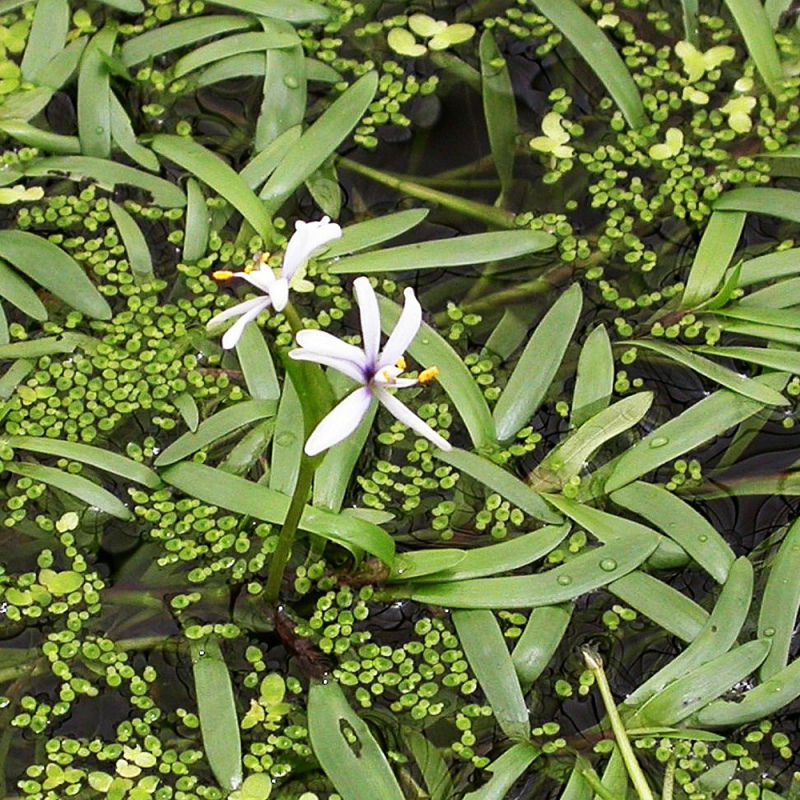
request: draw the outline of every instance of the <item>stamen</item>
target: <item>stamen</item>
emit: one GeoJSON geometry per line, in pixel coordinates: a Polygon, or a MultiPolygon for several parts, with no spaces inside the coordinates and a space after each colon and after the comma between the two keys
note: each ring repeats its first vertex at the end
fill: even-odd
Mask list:
{"type": "Polygon", "coordinates": [[[407,366],[407,362],[403,356],[402,356],[397,360],[396,365],[396,367],[400,369],[402,371],[406,370],[407,366]]]}
{"type": "Polygon", "coordinates": [[[220,281],[229,280],[234,277],[234,273],[229,270],[217,270],[212,273],[212,279],[220,281]]]}
{"type": "Polygon", "coordinates": [[[243,269],[243,270],[246,274],[250,274],[258,270],[258,267],[254,264],[247,264],[243,269]]]}
{"type": "Polygon", "coordinates": [[[425,384],[434,380],[438,378],[439,374],[439,369],[435,366],[424,370],[419,374],[418,381],[421,384],[425,384]]]}

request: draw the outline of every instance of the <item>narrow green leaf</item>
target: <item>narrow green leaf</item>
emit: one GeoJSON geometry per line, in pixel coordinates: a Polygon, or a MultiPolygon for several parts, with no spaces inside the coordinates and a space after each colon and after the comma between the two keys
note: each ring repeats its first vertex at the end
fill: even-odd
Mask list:
{"type": "Polygon", "coordinates": [[[110,319],[111,309],[103,296],[98,292],[81,267],[73,258],[54,244],[43,238],[29,232],[8,229],[0,231],[0,258],[4,258],[33,280],[47,289],[66,303],[93,318],[100,319],[110,319]]]}
{"type": "Polygon", "coordinates": [[[0,119],[20,119],[24,121],[29,120],[43,110],[51,100],[55,90],[45,86],[40,86],[30,90],[10,95],[0,107],[0,119]]]}
{"type": "Polygon", "coordinates": [[[647,340],[637,340],[622,343],[650,350],[685,366],[742,396],[749,398],[765,405],[787,406],[790,402],[779,392],[763,384],[739,374],[710,360],[696,354],[681,346],[647,340]]]}
{"type": "MultiPolygon", "coordinates": [[[[493,442],[494,425],[487,405],[481,390],[458,354],[433,328],[423,323],[417,336],[407,351],[423,367],[437,366],[439,370],[438,380],[455,406],[463,421],[473,443],[476,448],[488,446],[493,442]]],[[[378,298],[384,332],[392,330],[400,318],[401,307],[387,298],[380,296],[378,298]]]]}
{"type": "Polygon", "coordinates": [[[210,637],[200,642],[190,644],[196,698],[204,751],[210,767],[219,785],[226,791],[238,790],[242,783],[242,758],[239,725],[230,673],[216,639],[210,637]]]}
{"type": "Polygon", "coordinates": [[[250,162],[240,171],[240,176],[251,189],[255,191],[263,184],[286,156],[299,139],[303,130],[299,124],[286,130],[252,158],[250,162]]]}
{"type": "Polygon", "coordinates": [[[138,143],[130,118],[117,97],[112,90],[110,94],[111,128],[111,136],[114,144],[133,161],[151,172],[158,172],[161,166],[155,154],[148,148],[138,143]]]}
{"type": "Polygon", "coordinates": [[[282,49],[271,49],[267,51],[262,104],[257,121],[254,145],[255,151],[260,152],[287,130],[302,124],[305,116],[307,96],[307,86],[306,67],[304,51],[299,39],[288,22],[262,17],[260,21],[266,33],[292,37],[296,42],[295,46],[282,49]]]}
{"type": "Polygon", "coordinates": [[[263,400],[277,402],[281,395],[280,387],[271,353],[262,333],[256,325],[248,325],[236,345],[236,352],[244,377],[248,392],[254,400],[263,400]]]}
{"type": "Polygon", "coordinates": [[[275,421],[273,417],[257,424],[241,437],[229,451],[219,466],[220,470],[239,476],[245,476],[249,471],[263,456],[267,451],[270,442],[274,433],[275,421]]]}
{"type": "Polygon", "coordinates": [[[157,467],[163,467],[181,460],[204,448],[241,427],[274,415],[278,404],[273,400],[252,400],[241,402],[217,412],[199,425],[196,432],[189,432],[181,436],[161,453],[154,462],[157,467]]]}
{"type": "Polygon", "coordinates": [[[18,386],[27,376],[34,367],[34,361],[20,359],[14,362],[5,372],[0,378],[0,400],[4,401],[10,398],[18,386]]]}
{"type": "MultiPolygon", "coordinates": [[[[223,508],[267,522],[282,524],[289,508],[290,498],[261,485],[207,466],[189,462],[183,462],[165,469],[161,476],[163,480],[192,496],[223,508]]],[[[300,524],[302,529],[336,543],[352,551],[366,551],[391,566],[394,556],[394,541],[388,534],[376,525],[352,515],[335,514],[306,505],[300,524]]]]}
{"type": "Polygon", "coordinates": [[[191,78],[195,88],[200,88],[231,79],[240,79],[245,76],[262,77],[265,70],[265,52],[254,52],[235,55],[215,62],[191,78]]]}
{"type": "Polygon", "coordinates": [[[412,581],[422,577],[433,577],[434,580],[438,580],[438,573],[452,569],[464,560],[467,554],[464,550],[452,548],[440,548],[442,549],[410,551],[396,555],[392,569],[387,579],[388,582],[395,582],[412,581]]]}
{"type": "MultiPolygon", "coordinates": [[[[40,89],[50,89],[49,95],[59,90],[70,80],[78,68],[84,51],[88,42],[88,37],[81,36],[71,42],[52,58],[39,74],[38,81],[41,85],[40,89]]],[[[20,114],[8,113],[9,118],[18,116],[25,119],[29,119],[34,115],[27,116],[20,114]]],[[[8,111],[8,100],[3,107],[3,117],[8,111]]]]}
{"type": "Polygon", "coordinates": [[[175,135],[159,134],[153,137],[152,146],[157,153],[171,160],[211,187],[241,213],[263,239],[268,240],[273,229],[272,222],[264,206],[236,172],[218,156],[191,139],[175,135]]]}
{"type": "MultiPolygon", "coordinates": [[[[605,486],[606,493],[610,493],[657,468],[691,451],[757,413],[763,408],[763,404],[727,390],[719,390],[689,408],[636,443],[621,456],[605,486]]],[[[755,380],[776,389],[786,384],[787,376],[781,373],[772,373],[755,380]]]]}
{"type": "Polygon", "coordinates": [[[708,613],[695,602],[667,584],[639,570],[635,570],[616,581],[608,585],[607,589],[621,599],[624,604],[637,610],[668,632],[687,642],[694,640],[708,621],[708,613]]]}
{"type": "Polygon", "coordinates": [[[684,38],[696,47],[699,46],[698,28],[697,17],[699,9],[699,0],[681,0],[683,15],[684,38]]]}
{"type": "Polygon", "coordinates": [[[559,800],[591,800],[596,796],[591,786],[584,776],[587,771],[591,769],[589,762],[581,756],[578,756],[574,767],[567,782],[563,793],[560,795],[559,800]]]}
{"type": "Polygon", "coordinates": [[[191,394],[187,392],[182,392],[174,398],[173,403],[180,414],[183,420],[191,432],[196,432],[199,425],[199,410],[195,401],[191,394]]]}
{"type": "Polygon", "coordinates": [[[504,800],[508,797],[508,793],[515,783],[535,759],[539,756],[541,751],[534,745],[528,742],[518,742],[485,767],[485,771],[490,772],[492,776],[487,783],[478,789],[463,796],[465,800],[504,800]]]}
{"type": "Polygon", "coordinates": [[[442,754],[442,749],[434,745],[422,734],[412,728],[404,726],[401,729],[403,737],[424,779],[430,800],[451,800],[453,784],[449,767],[442,754]]]}
{"type": "Polygon", "coordinates": [[[773,674],[771,678],[763,682],[732,700],[716,700],[699,711],[693,718],[700,726],[712,728],[733,728],[752,722],[769,719],[786,707],[800,695],[800,659],[796,659],[792,663],[773,674]]]}
{"type": "Polygon", "coordinates": [[[601,587],[631,571],[645,561],[658,545],[657,535],[653,533],[649,537],[639,536],[634,540],[624,534],[613,543],[582,553],[566,564],[538,574],[495,578],[488,578],[427,585],[421,584],[410,587],[410,596],[414,601],[454,608],[528,608],[551,605],[569,601],[601,587]]]}
{"type": "Polygon", "coordinates": [[[236,15],[221,15],[214,14],[183,20],[154,28],[128,40],[122,45],[121,54],[123,63],[129,67],[172,51],[193,45],[204,39],[223,36],[233,31],[248,29],[254,26],[254,20],[236,15]]]}
{"type": "Polygon", "coordinates": [[[725,540],[705,518],[684,501],[659,485],[636,481],[614,492],[611,496],[613,502],[647,520],[676,542],[703,568],[719,583],[725,583],[728,578],[728,572],[735,560],[735,555],[725,540]]]}
{"type": "Polygon", "coordinates": [[[330,13],[326,7],[311,0],[292,0],[288,3],[284,0],[215,0],[215,5],[225,6],[247,13],[286,21],[301,25],[323,22],[329,18],[330,13]]]}
{"type": "Polygon", "coordinates": [[[377,90],[378,78],[376,72],[369,72],[360,78],[339,97],[331,105],[303,134],[301,138],[269,178],[260,195],[271,213],[276,212],[287,198],[330,156],[358,123],[372,101],[377,90]]]}
{"type": "Polygon", "coordinates": [[[559,522],[559,518],[537,492],[532,489],[528,485],[497,465],[477,455],[458,448],[453,448],[450,452],[437,451],[436,457],[474,478],[534,518],[547,522],[559,522]]]}
{"type": "Polygon", "coordinates": [[[325,252],[323,258],[328,260],[369,248],[394,238],[413,228],[422,222],[429,213],[429,209],[408,209],[367,220],[345,227],[341,238],[333,242],[325,252]]]}
{"type": "Polygon", "coordinates": [[[36,127],[23,120],[12,119],[0,120],[0,130],[20,142],[29,146],[37,148],[49,153],[64,154],[76,154],[80,152],[80,143],[77,137],[57,134],[36,127]]]}
{"type": "Polygon", "coordinates": [[[800,220],[800,193],[789,189],[758,187],[747,187],[730,190],[722,194],[714,205],[714,211],[738,211],[751,213],[764,214],[796,222],[800,220]]]}
{"type": "Polygon", "coordinates": [[[184,262],[193,263],[202,258],[206,251],[208,245],[210,230],[210,213],[199,182],[191,176],[187,181],[187,199],[186,220],[182,258],[184,262]]]}
{"type": "Polygon", "coordinates": [[[629,726],[667,725],[672,726],[692,715],[729,690],[756,670],[767,654],[770,645],[768,641],[759,639],[735,648],[698,668],[670,684],[644,704],[629,721],[629,726]]]}
{"type": "Polygon", "coordinates": [[[404,800],[404,796],[385,756],[368,727],[350,707],[337,681],[312,682],[309,690],[308,707],[308,719],[309,739],[315,755],[326,774],[344,800],[404,800]]]}
{"type": "Polygon", "coordinates": [[[47,310],[33,289],[15,271],[11,269],[5,261],[0,260],[0,296],[37,321],[42,321],[48,319],[47,310]]]}
{"type": "Polygon", "coordinates": [[[47,454],[88,464],[118,476],[152,488],[159,486],[160,482],[158,475],[146,466],[121,455],[99,447],[47,437],[21,436],[11,436],[6,440],[12,448],[47,454]]]}
{"type": "MultiPolygon", "coordinates": [[[[551,552],[565,539],[571,527],[567,524],[556,526],[548,526],[504,542],[486,546],[473,548],[466,551],[456,565],[449,567],[442,567],[434,574],[418,575],[417,580],[424,583],[440,583],[461,581],[474,578],[492,576],[527,566],[543,558],[551,552]]],[[[399,567],[403,561],[418,561],[413,552],[397,557],[399,567]]],[[[411,580],[406,570],[398,579],[411,580]]]]}
{"type": "Polygon", "coordinates": [[[466,235],[387,248],[342,258],[330,265],[329,271],[334,274],[367,274],[441,268],[476,264],[516,257],[550,248],[555,244],[555,239],[550,234],[529,230],[516,230],[466,235]]]}
{"type": "Polygon", "coordinates": [[[287,377],[284,381],[276,418],[276,425],[270,462],[269,489],[291,496],[295,487],[300,468],[300,463],[303,456],[304,434],[304,424],[303,409],[292,381],[287,377]]]}
{"type": "Polygon", "coordinates": [[[722,322],[721,327],[727,332],[766,340],[796,346],[800,345],[800,330],[789,329],[784,327],[765,325],[733,320],[722,322]]]}
{"type": "Polygon", "coordinates": [[[780,94],[783,82],[783,71],[779,54],[776,45],[773,31],[761,0],[725,0],[726,5],[734,18],[756,68],[769,91],[776,97],[780,94]]]}
{"type": "Polygon", "coordinates": [[[30,31],[20,67],[24,80],[36,82],[39,75],[46,66],[65,46],[69,25],[69,6],[67,0],[39,0],[36,5],[30,31]]]}
{"type": "Polygon", "coordinates": [[[728,578],[705,624],[686,649],[679,655],[671,660],[626,698],[624,707],[632,707],[640,705],[672,682],[689,674],[701,666],[727,652],[734,645],[747,617],[753,594],[753,568],[747,558],[743,557],[736,560],[731,567],[728,578]]]}
{"type": "Polygon", "coordinates": [[[134,219],[123,207],[111,201],[109,207],[112,218],[117,228],[128,255],[128,260],[133,274],[138,283],[146,283],[154,279],[153,266],[148,245],[143,233],[134,219]]]}
{"type": "Polygon", "coordinates": [[[561,362],[577,325],[582,305],[582,294],[579,286],[575,283],[553,305],[533,332],[493,411],[497,439],[502,442],[510,439],[527,424],[542,402],[561,362]]]}
{"type": "Polygon", "coordinates": [[[131,14],[141,14],[145,9],[144,4],[139,0],[100,0],[101,3],[115,9],[131,14]]]}
{"type": "Polygon", "coordinates": [[[752,305],[744,306],[737,304],[723,310],[716,311],[716,315],[720,317],[747,321],[765,325],[795,329],[800,329],[800,320],[794,310],[789,308],[763,308],[752,305]]]}
{"type": "Polygon", "coordinates": [[[37,481],[59,489],[115,517],[127,520],[133,519],[133,515],[127,507],[114,495],[86,478],[54,468],[31,463],[23,463],[11,462],[4,465],[5,469],[13,473],[25,476],[37,481]]]}
{"type": "Polygon", "coordinates": [[[504,194],[509,191],[513,178],[514,156],[518,126],[515,95],[506,63],[491,32],[487,29],[482,34],[479,47],[481,67],[481,80],[483,107],[492,155],[504,194]]]}
{"type": "Polygon", "coordinates": [[[38,358],[43,355],[48,355],[56,353],[66,353],[73,352],[76,347],[76,343],[65,336],[60,337],[41,337],[36,339],[0,345],[0,360],[8,360],[20,358],[38,358]]]}
{"type": "Polygon", "coordinates": [[[542,491],[559,491],[572,477],[577,476],[584,470],[586,465],[602,445],[634,426],[644,417],[652,404],[653,397],[652,392],[641,392],[622,399],[596,414],[549,453],[531,474],[530,481],[532,488],[542,491]]]}
{"type": "Polygon", "coordinates": [[[504,310],[502,318],[495,327],[484,345],[484,351],[495,355],[502,361],[508,360],[511,356],[528,338],[531,326],[540,316],[539,310],[533,304],[512,306],[504,310]]]}
{"type": "Polygon", "coordinates": [[[164,207],[182,207],[186,205],[186,197],[178,186],[158,177],[129,166],[112,162],[101,158],[91,158],[84,156],[65,156],[40,159],[25,165],[25,175],[33,177],[48,176],[62,173],[70,176],[76,180],[90,179],[102,187],[111,190],[119,183],[138,187],[150,193],[155,204],[164,207]]]}
{"type": "Polygon", "coordinates": [[[794,276],[800,274],[800,247],[772,252],[752,259],[744,261],[741,268],[738,285],[741,289],[758,283],[770,281],[779,278],[794,276]]]}
{"type": "Polygon", "coordinates": [[[78,135],[81,145],[81,151],[84,156],[108,159],[111,153],[111,135],[110,88],[108,67],[102,55],[111,55],[117,33],[116,29],[109,26],[101,30],[91,38],[82,55],[78,77],[78,97],[77,101],[78,135]]]}
{"type": "Polygon", "coordinates": [[[600,324],[588,335],[582,347],[578,362],[575,385],[573,392],[570,421],[571,425],[577,427],[608,406],[610,396],[613,390],[615,367],[610,341],[604,325],[600,324]]]}
{"type": "Polygon", "coordinates": [[[294,31],[287,33],[248,32],[234,34],[194,49],[175,63],[174,72],[176,78],[180,78],[193,71],[229,57],[251,52],[261,52],[273,48],[283,48],[295,46],[299,40],[294,31]]]}
{"type": "Polygon", "coordinates": [[[564,35],[586,61],[604,85],[622,113],[631,128],[640,128],[646,122],[645,111],[638,90],[622,58],[600,28],[595,23],[573,0],[535,0],[535,4],[539,9],[564,35]]]}
{"type": "Polygon", "coordinates": [[[694,308],[712,297],[723,280],[725,273],[738,245],[746,217],[745,212],[728,212],[715,210],[708,221],[688,276],[681,304],[682,309],[694,308]]]}
{"type": "Polygon", "coordinates": [[[766,584],[763,591],[758,621],[758,636],[772,641],[772,647],[760,670],[760,677],[762,681],[772,678],[787,665],[791,646],[794,640],[797,614],[800,609],[800,582],[796,579],[800,571],[800,519],[791,525],[778,551],[772,559],[766,584]]]}
{"type": "Polygon", "coordinates": [[[570,603],[561,605],[542,606],[531,611],[528,621],[512,652],[511,657],[522,687],[525,692],[531,687],[546,668],[563,638],[572,616],[574,606],[570,603]]]}
{"type": "Polygon", "coordinates": [[[745,361],[772,369],[796,374],[800,372],[800,352],[776,347],[772,348],[750,347],[715,347],[697,348],[701,352],[715,355],[719,357],[745,361]]]}

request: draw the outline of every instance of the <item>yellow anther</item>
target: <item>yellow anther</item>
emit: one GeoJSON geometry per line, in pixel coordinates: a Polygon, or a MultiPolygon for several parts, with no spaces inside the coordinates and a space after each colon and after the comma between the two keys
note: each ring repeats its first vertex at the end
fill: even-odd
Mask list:
{"type": "Polygon", "coordinates": [[[396,365],[396,367],[402,371],[404,371],[407,367],[407,363],[404,357],[402,356],[397,360],[396,365]]]}
{"type": "Polygon", "coordinates": [[[435,366],[424,370],[419,374],[418,381],[421,385],[432,381],[438,378],[439,374],[439,369],[435,366]]]}
{"type": "Polygon", "coordinates": [[[227,270],[218,270],[211,273],[214,280],[222,281],[231,279],[234,275],[233,271],[227,270]]]}
{"type": "Polygon", "coordinates": [[[247,274],[249,274],[257,270],[259,268],[254,264],[249,264],[244,267],[243,271],[247,274]]]}

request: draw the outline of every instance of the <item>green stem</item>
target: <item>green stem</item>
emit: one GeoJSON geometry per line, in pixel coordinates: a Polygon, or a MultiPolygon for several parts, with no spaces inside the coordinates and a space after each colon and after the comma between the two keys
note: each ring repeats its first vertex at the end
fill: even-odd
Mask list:
{"type": "Polygon", "coordinates": [[[583,653],[584,659],[588,669],[593,673],[610,721],[615,738],[630,778],[640,800],[654,800],[653,794],[637,760],[618,710],[604,671],[600,657],[588,647],[583,647],[583,653]]]}
{"type": "Polygon", "coordinates": [[[272,556],[266,585],[263,597],[269,606],[277,603],[280,593],[284,573],[290,557],[294,540],[311,487],[317,460],[303,455],[300,466],[297,482],[287,514],[281,530],[277,546],[272,556]]]}
{"type": "Polygon", "coordinates": [[[616,800],[616,799],[607,788],[603,785],[599,776],[593,768],[587,767],[581,771],[581,774],[600,800],[616,800]]]}
{"type": "Polygon", "coordinates": [[[337,162],[339,166],[418,199],[436,204],[477,220],[493,228],[508,229],[516,229],[515,214],[483,203],[469,200],[424,186],[417,182],[372,168],[341,156],[337,162]]]}
{"type": "Polygon", "coordinates": [[[676,758],[672,757],[667,763],[666,765],[662,789],[662,800],[673,800],[674,780],[677,762],[676,758]]]}

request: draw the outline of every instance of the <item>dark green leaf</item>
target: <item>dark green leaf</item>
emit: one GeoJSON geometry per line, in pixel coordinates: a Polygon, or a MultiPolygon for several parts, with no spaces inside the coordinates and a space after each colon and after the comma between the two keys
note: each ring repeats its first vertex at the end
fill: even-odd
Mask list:
{"type": "Polygon", "coordinates": [[[760,0],[724,0],[734,19],[747,46],[748,51],[762,79],[771,93],[776,97],[780,94],[783,82],[783,71],[772,28],[763,6],[760,0]]]}
{"type": "Polygon", "coordinates": [[[37,321],[47,320],[47,310],[33,289],[13,270],[4,261],[0,260],[0,296],[37,321]]]}
{"type": "Polygon", "coordinates": [[[429,213],[429,209],[408,209],[367,220],[345,227],[341,238],[331,243],[323,256],[326,260],[336,258],[375,246],[398,236],[414,227],[423,221],[429,213]]]}
{"type": "Polygon", "coordinates": [[[482,787],[465,795],[463,800],[504,800],[508,797],[508,793],[515,783],[535,759],[539,756],[541,751],[534,745],[528,742],[517,742],[499,757],[485,767],[486,771],[491,773],[492,777],[482,787]]]}
{"type": "Polygon", "coordinates": [[[36,82],[43,69],[65,46],[69,24],[69,6],[67,0],[39,0],[36,6],[30,31],[20,66],[23,78],[27,81],[36,82]]]}
{"type": "Polygon", "coordinates": [[[76,154],[80,152],[80,142],[76,136],[66,136],[45,131],[22,120],[7,119],[0,121],[0,130],[22,143],[42,150],[49,153],[64,154],[76,154]]]}
{"type": "Polygon", "coordinates": [[[546,668],[562,640],[571,619],[573,610],[573,604],[543,606],[532,609],[527,623],[511,654],[512,660],[523,690],[526,691],[531,687],[546,668]]]}
{"type": "Polygon", "coordinates": [[[205,254],[208,244],[210,229],[210,216],[208,207],[200,185],[196,179],[190,177],[187,181],[187,198],[186,221],[182,257],[185,262],[192,263],[198,261],[205,254]]]}
{"type": "Polygon", "coordinates": [[[106,159],[110,157],[111,149],[111,123],[110,96],[111,92],[108,69],[102,54],[111,54],[117,33],[115,28],[107,27],[98,32],[89,42],[82,56],[79,69],[77,109],[78,121],[78,135],[81,145],[81,151],[84,156],[106,159]]]}
{"type": "Polygon", "coordinates": [[[573,426],[577,427],[608,406],[610,396],[613,390],[615,366],[611,346],[605,327],[601,324],[588,335],[582,347],[578,362],[575,385],[573,392],[570,421],[573,426]]]}
{"type": "Polygon", "coordinates": [[[800,193],[789,189],[754,187],[746,187],[731,190],[722,194],[714,205],[714,211],[720,211],[727,210],[770,215],[796,222],[800,220],[800,193]]]}
{"type": "Polygon", "coordinates": [[[111,201],[109,205],[110,212],[126,250],[131,270],[138,283],[145,283],[154,279],[153,266],[148,245],[143,233],[134,219],[123,207],[111,201]]]}

